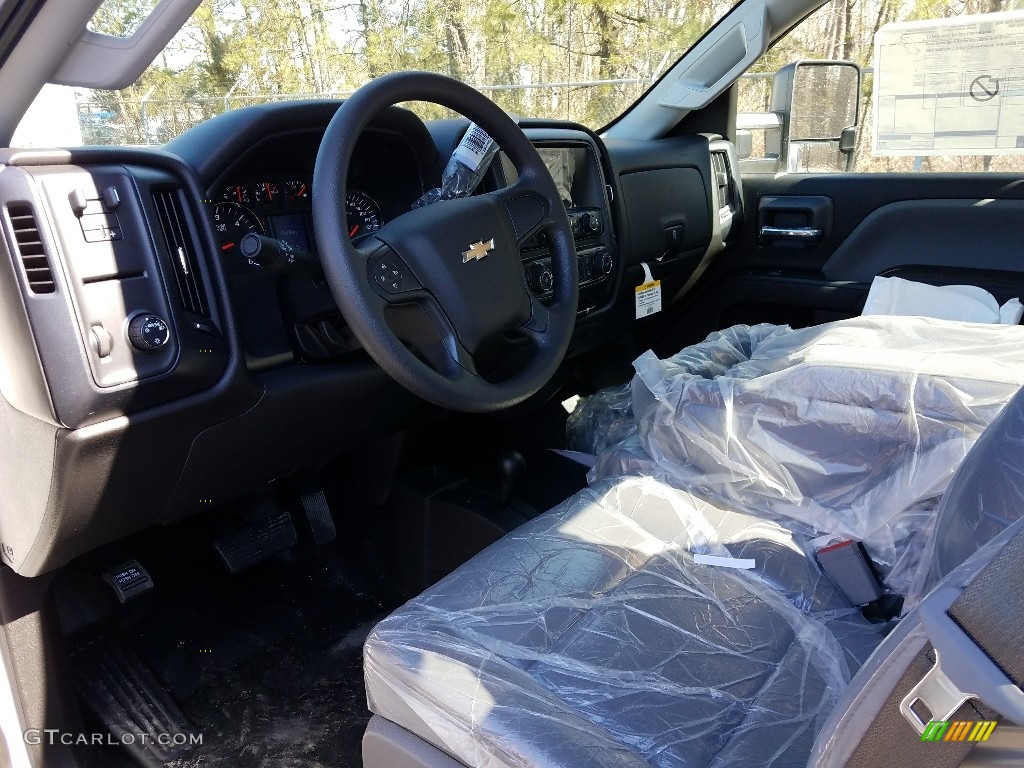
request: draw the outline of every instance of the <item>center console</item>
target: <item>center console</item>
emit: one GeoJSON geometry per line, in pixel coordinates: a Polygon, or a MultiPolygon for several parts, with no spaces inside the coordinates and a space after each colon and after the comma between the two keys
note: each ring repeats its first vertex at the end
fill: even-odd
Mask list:
{"type": "MultiPolygon", "coordinates": [[[[613,244],[609,194],[596,147],[588,140],[575,133],[569,138],[547,138],[548,134],[562,131],[532,133],[531,138],[554,180],[566,209],[576,246],[580,287],[578,314],[581,318],[606,305],[612,298],[617,266],[613,244]]],[[[541,233],[526,242],[521,252],[527,283],[531,291],[544,301],[551,296],[554,280],[551,265],[551,249],[545,234],[541,233]]],[[[495,182],[498,187],[510,184],[517,178],[516,169],[502,152],[494,166],[495,182]]]]}

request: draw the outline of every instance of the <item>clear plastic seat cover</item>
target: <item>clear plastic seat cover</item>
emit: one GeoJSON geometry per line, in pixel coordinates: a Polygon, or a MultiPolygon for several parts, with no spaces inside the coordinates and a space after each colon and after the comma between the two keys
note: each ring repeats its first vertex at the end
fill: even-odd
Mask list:
{"type": "Polygon", "coordinates": [[[771,519],[807,535],[832,534],[862,540],[891,588],[915,604],[933,583],[931,558],[938,502],[956,469],[987,426],[1024,382],[1024,327],[974,324],[913,317],[862,317],[799,330],[776,326],[734,326],[663,361],[648,352],[637,359],[631,388],[606,390],[581,404],[569,422],[574,449],[601,449],[591,480],[631,474],[653,475],[723,506],[771,519]],[[608,447],[598,431],[606,423],[621,442],[608,447]]]}
{"type": "Polygon", "coordinates": [[[817,569],[806,537],[826,531],[866,538],[878,552],[895,557],[892,574],[935,579],[1021,513],[1024,394],[996,419],[1024,381],[1024,330],[909,318],[862,318],[803,331],[766,327],[729,329],[667,361],[641,356],[627,405],[621,391],[606,399],[613,407],[581,417],[591,425],[626,417],[625,440],[602,453],[596,471],[605,478],[493,545],[375,627],[364,648],[367,692],[371,709],[471,766],[803,766],[853,675],[882,639],[883,627],[868,623],[817,569]],[[998,420],[961,471],[935,522],[937,501],[963,457],[993,419],[998,420]],[[715,555],[750,569],[697,564],[698,555],[715,555]]]}
{"type": "Polygon", "coordinates": [[[816,734],[853,673],[882,638],[882,632],[853,609],[805,555],[800,542],[777,524],[721,509],[651,478],[620,478],[583,491],[559,507],[517,529],[380,623],[366,642],[364,658],[369,707],[471,766],[804,766],[816,734]],[[694,553],[755,560],[751,570],[693,564],[694,553]]]}

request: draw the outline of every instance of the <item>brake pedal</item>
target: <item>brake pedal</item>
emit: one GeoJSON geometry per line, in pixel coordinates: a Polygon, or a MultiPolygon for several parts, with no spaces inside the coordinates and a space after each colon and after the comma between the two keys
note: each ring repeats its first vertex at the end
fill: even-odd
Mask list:
{"type": "Polygon", "coordinates": [[[219,538],[215,543],[215,548],[230,573],[234,574],[263,560],[295,545],[298,539],[294,525],[289,514],[283,511],[255,522],[244,528],[219,538]]]}
{"type": "Polygon", "coordinates": [[[336,527],[323,489],[315,481],[300,486],[300,494],[301,502],[311,530],[315,544],[319,546],[333,541],[336,536],[336,527]]]}

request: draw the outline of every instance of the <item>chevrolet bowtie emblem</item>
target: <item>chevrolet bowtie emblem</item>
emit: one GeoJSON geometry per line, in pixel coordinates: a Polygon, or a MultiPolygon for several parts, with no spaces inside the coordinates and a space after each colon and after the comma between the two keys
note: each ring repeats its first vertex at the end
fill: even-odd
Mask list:
{"type": "Polygon", "coordinates": [[[470,245],[469,250],[463,252],[463,264],[473,260],[479,260],[487,256],[495,247],[493,238],[488,241],[479,241],[470,245]]]}

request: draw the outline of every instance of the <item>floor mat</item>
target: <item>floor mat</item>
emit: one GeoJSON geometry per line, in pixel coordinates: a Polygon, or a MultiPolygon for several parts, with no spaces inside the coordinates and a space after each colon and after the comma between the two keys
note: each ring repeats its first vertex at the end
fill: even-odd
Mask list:
{"type": "MultiPolygon", "coordinates": [[[[169,768],[212,766],[317,768],[331,766],[359,768],[361,737],[369,718],[363,686],[361,644],[354,638],[341,640],[335,648],[325,649],[294,635],[265,649],[257,657],[223,671],[180,703],[203,737],[203,750],[194,757],[168,763],[169,768]]],[[[360,641],[364,633],[357,631],[360,641]]]]}
{"type": "MultiPolygon", "coordinates": [[[[221,766],[236,768],[358,768],[361,764],[361,737],[368,719],[362,673],[362,643],[373,624],[395,606],[387,599],[382,570],[339,566],[344,560],[331,545],[297,555],[293,551],[229,578],[211,557],[188,565],[188,577],[182,578],[183,561],[176,562],[177,576],[156,577],[157,590],[125,607],[114,628],[149,666],[202,737],[202,745],[168,767],[221,766]]],[[[159,562],[149,570],[160,571],[159,562]]]]}

